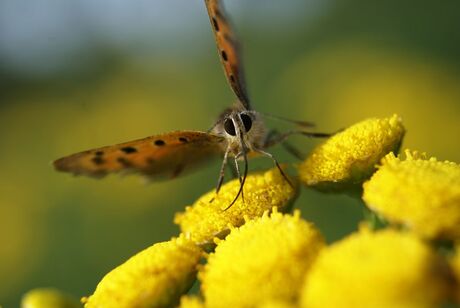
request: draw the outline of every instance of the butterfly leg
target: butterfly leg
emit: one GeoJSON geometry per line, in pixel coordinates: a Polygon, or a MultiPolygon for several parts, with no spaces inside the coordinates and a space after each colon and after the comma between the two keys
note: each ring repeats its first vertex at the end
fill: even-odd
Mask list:
{"type": "Polygon", "coordinates": [[[335,134],[336,133],[330,133],[312,132],[308,132],[300,130],[293,130],[282,133],[277,133],[275,130],[271,137],[269,133],[269,135],[266,142],[263,148],[267,148],[283,142],[289,137],[292,135],[296,135],[297,134],[309,137],[316,138],[326,138],[331,136],[335,134]]]}
{"type": "Polygon", "coordinates": [[[269,132],[265,143],[264,148],[280,143],[286,151],[295,157],[300,160],[303,160],[305,156],[302,152],[290,143],[285,140],[283,141],[277,141],[276,138],[281,134],[276,130],[274,129],[269,132]]]}
{"type": "Polygon", "coordinates": [[[254,149],[254,151],[268,157],[272,159],[278,169],[283,177],[288,183],[291,187],[294,187],[287,176],[282,169],[278,162],[273,155],[260,149],[254,149]]]}
{"type": "Polygon", "coordinates": [[[303,160],[305,157],[305,155],[297,148],[290,143],[286,141],[282,142],[281,143],[281,144],[285,150],[299,160],[303,160]]]}
{"type": "Polygon", "coordinates": [[[228,160],[229,149],[228,148],[225,152],[223,159],[223,161],[221,167],[217,184],[216,189],[216,195],[219,192],[223,182],[225,174],[225,170],[228,160]]]}
{"type": "MultiPolygon", "coordinates": [[[[224,155],[217,183],[216,188],[216,195],[218,194],[223,183],[223,182],[225,175],[225,168],[227,165],[228,159],[229,149],[227,149],[224,154],[224,155]]],[[[212,203],[214,201],[215,197],[212,197],[209,202],[210,203],[212,203]]]]}

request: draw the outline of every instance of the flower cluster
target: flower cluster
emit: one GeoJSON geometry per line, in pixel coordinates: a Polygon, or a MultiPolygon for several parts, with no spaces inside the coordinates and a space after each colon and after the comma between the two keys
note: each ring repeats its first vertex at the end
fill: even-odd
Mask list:
{"type": "Polygon", "coordinates": [[[217,196],[214,189],[200,198],[191,206],[187,206],[184,213],[178,213],[175,218],[175,223],[179,225],[182,233],[188,235],[196,242],[202,244],[212,242],[214,237],[225,237],[228,233],[230,227],[243,225],[245,220],[261,217],[265,211],[270,209],[275,206],[284,212],[288,210],[297,196],[298,190],[298,186],[294,178],[289,181],[295,185],[293,189],[276,167],[265,172],[254,173],[248,176],[244,185],[244,198],[238,198],[235,203],[229,209],[225,210],[234,199],[240,188],[240,182],[236,180],[231,181],[223,186],[217,196]]]}
{"type": "Polygon", "coordinates": [[[400,118],[397,114],[391,117],[380,119],[373,118],[358,123],[341,132],[336,134],[314,149],[307,159],[299,166],[299,174],[300,178],[305,185],[319,190],[328,191],[340,191],[345,192],[356,189],[360,190],[362,182],[371,176],[375,169],[376,165],[384,155],[390,152],[397,152],[401,144],[405,131],[400,118]]]}
{"type": "Polygon", "coordinates": [[[448,272],[442,259],[426,244],[412,234],[389,229],[377,232],[363,231],[351,235],[337,243],[333,244],[322,251],[310,273],[307,277],[302,292],[302,306],[307,307],[435,307],[448,295],[448,272]]]}
{"type": "Polygon", "coordinates": [[[201,251],[194,242],[182,235],[169,241],[155,244],[137,254],[105,276],[98,285],[93,295],[83,299],[86,307],[137,307],[168,306],[177,302],[180,296],[190,288],[195,279],[197,266],[202,255],[201,251]]]}
{"type": "MultiPolygon", "coordinates": [[[[327,244],[320,232],[314,225],[301,217],[299,210],[289,213],[299,190],[296,179],[291,177],[292,187],[276,168],[248,175],[243,191],[245,200],[241,198],[226,211],[240,187],[238,178],[225,184],[217,195],[212,191],[204,195],[174,218],[181,231],[179,236],[166,242],[156,244],[139,253],[106,275],[97,286],[93,294],[82,300],[85,307],[246,307],[437,307],[443,303],[460,302],[460,252],[460,200],[460,165],[406,150],[404,157],[397,154],[405,132],[400,116],[395,115],[385,119],[368,119],[338,133],[318,146],[298,168],[298,177],[305,186],[322,191],[348,193],[357,197],[368,211],[385,222],[384,229],[375,230],[369,221],[363,220],[357,231],[334,243],[327,244]],[[188,290],[197,279],[200,283],[200,294],[187,294],[188,290]]],[[[22,302],[33,302],[29,293],[22,302]]],[[[42,291],[38,290],[33,293],[36,299],[42,291]]],[[[34,303],[26,307],[44,307],[34,303]]]]}
{"type": "Polygon", "coordinates": [[[460,165],[446,161],[441,162],[434,158],[428,158],[423,154],[406,150],[404,159],[391,153],[383,159],[378,171],[372,176],[371,180],[364,184],[364,190],[363,199],[370,208],[384,217],[391,222],[401,224],[417,233],[421,236],[427,238],[448,239],[455,240],[460,238],[460,165]]]}
{"type": "Polygon", "coordinates": [[[225,240],[219,241],[214,253],[209,256],[208,261],[200,273],[200,279],[202,283],[202,291],[207,304],[211,307],[251,307],[268,302],[277,301],[295,302],[298,297],[298,291],[302,285],[305,274],[325,244],[320,232],[311,224],[300,218],[300,212],[296,211],[293,216],[279,214],[276,210],[269,216],[267,211],[260,219],[250,220],[241,227],[232,229],[230,233],[225,240]],[[257,292],[247,292],[252,289],[257,292]]]}

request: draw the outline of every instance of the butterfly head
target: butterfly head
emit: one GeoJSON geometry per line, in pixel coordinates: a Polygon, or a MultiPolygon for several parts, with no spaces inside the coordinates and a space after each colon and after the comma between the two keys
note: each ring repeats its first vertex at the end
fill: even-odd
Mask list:
{"type": "Polygon", "coordinates": [[[237,108],[232,108],[224,112],[211,132],[224,137],[227,141],[227,145],[230,149],[230,153],[237,154],[243,151],[243,146],[248,152],[256,148],[263,148],[266,136],[266,127],[260,115],[256,111],[237,108]]]}

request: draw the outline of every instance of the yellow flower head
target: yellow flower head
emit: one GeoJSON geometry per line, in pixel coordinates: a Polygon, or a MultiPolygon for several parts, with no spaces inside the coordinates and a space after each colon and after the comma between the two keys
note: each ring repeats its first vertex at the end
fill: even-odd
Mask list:
{"type": "Polygon", "coordinates": [[[322,250],[309,272],[303,289],[302,300],[302,306],[311,308],[321,307],[432,307],[441,302],[447,294],[448,290],[446,278],[445,264],[441,260],[429,247],[413,235],[388,229],[377,233],[363,232],[352,235],[322,250]]]}
{"type": "Polygon", "coordinates": [[[169,241],[155,244],[132,257],[127,261],[110,272],[99,283],[93,295],[84,299],[85,307],[155,307],[172,306],[178,303],[180,296],[190,288],[196,277],[196,267],[202,255],[201,250],[190,240],[181,235],[179,238],[175,238],[169,241]]]}
{"type": "Polygon", "coordinates": [[[270,301],[266,301],[261,304],[256,307],[258,308],[297,308],[298,306],[296,302],[289,301],[283,300],[268,300],[270,301]]]}
{"type": "Polygon", "coordinates": [[[294,184],[295,188],[292,188],[276,167],[264,172],[255,173],[248,175],[244,187],[244,203],[241,195],[238,199],[228,210],[224,211],[231,203],[234,199],[240,187],[240,183],[238,179],[233,180],[223,186],[218,194],[213,190],[204,195],[191,206],[186,207],[185,213],[178,213],[175,218],[175,223],[179,224],[182,232],[190,235],[193,240],[201,244],[212,243],[212,239],[216,236],[221,237],[228,234],[229,226],[241,226],[244,222],[244,216],[251,219],[256,217],[260,217],[265,211],[270,209],[274,206],[278,207],[281,211],[287,210],[297,195],[298,187],[291,177],[290,182],[294,184]]]}
{"type": "Polygon", "coordinates": [[[34,289],[26,293],[23,297],[21,301],[21,307],[24,308],[77,308],[82,306],[77,299],[56,289],[52,288],[37,288],[39,289],[34,289]]]}
{"type": "Polygon", "coordinates": [[[422,155],[405,150],[406,158],[404,159],[388,154],[382,161],[382,165],[369,181],[364,184],[364,193],[363,198],[368,206],[391,222],[403,224],[425,237],[430,238],[437,238],[454,239],[460,237],[460,165],[448,161],[441,162],[433,158],[427,159],[422,155]]]}
{"type": "Polygon", "coordinates": [[[208,262],[199,274],[206,306],[213,307],[237,307],[272,306],[276,303],[280,306],[284,301],[291,302],[296,299],[306,272],[324,244],[323,238],[313,225],[300,218],[300,212],[297,211],[294,215],[283,215],[275,210],[270,217],[266,211],[261,218],[246,222],[242,227],[233,229],[225,240],[219,240],[215,252],[209,256],[208,262]]]}
{"type": "Polygon", "coordinates": [[[362,182],[370,176],[375,169],[375,165],[379,162],[381,158],[391,151],[398,151],[400,145],[405,132],[400,116],[394,115],[392,117],[380,119],[373,118],[358,123],[336,134],[315,148],[310,155],[299,167],[300,178],[304,184],[319,190],[330,191],[343,191],[349,189],[359,189],[362,182]]]}
{"type": "Polygon", "coordinates": [[[179,308],[204,308],[205,306],[201,298],[200,298],[196,296],[185,295],[181,297],[180,302],[179,308]]]}

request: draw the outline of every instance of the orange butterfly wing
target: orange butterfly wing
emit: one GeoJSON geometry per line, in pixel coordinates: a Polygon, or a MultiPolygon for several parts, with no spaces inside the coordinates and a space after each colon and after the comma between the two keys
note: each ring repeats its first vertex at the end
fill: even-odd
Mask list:
{"type": "Polygon", "coordinates": [[[78,153],[58,159],[54,163],[55,168],[60,171],[68,172],[78,175],[84,175],[96,177],[102,177],[110,173],[127,171],[128,172],[137,172],[152,178],[173,178],[179,175],[184,171],[207,161],[212,157],[223,153],[225,138],[212,134],[196,131],[178,131],[164,134],[151,136],[146,138],[120,144],[98,148],[78,153]]]}
{"type": "Polygon", "coordinates": [[[244,74],[241,59],[239,55],[239,50],[238,43],[232,29],[230,22],[225,16],[223,8],[220,4],[220,0],[205,0],[206,5],[211,24],[214,34],[221,62],[223,66],[226,77],[232,89],[240,101],[246,109],[250,109],[249,98],[246,88],[244,74]]]}

